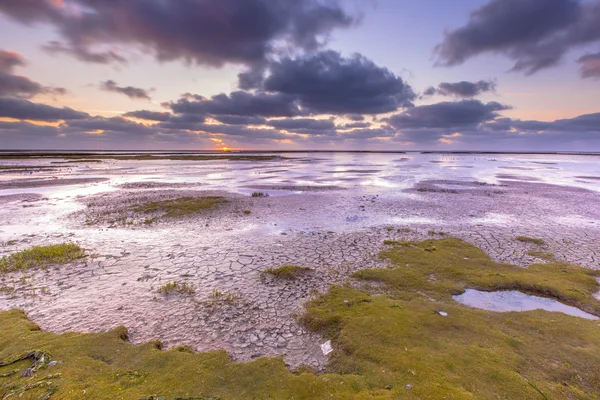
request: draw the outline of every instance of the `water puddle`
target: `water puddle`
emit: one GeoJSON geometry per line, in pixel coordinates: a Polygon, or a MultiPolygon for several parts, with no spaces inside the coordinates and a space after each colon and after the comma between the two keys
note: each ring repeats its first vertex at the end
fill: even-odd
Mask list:
{"type": "Polygon", "coordinates": [[[468,289],[463,293],[452,298],[462,304],[472,307],[498,312],[523,311],[528,311],[540,309],[553,312],[561,312],[573,316],[580,317],[592,320],[598,320],[599,318],[591,314],[585,312],[575,307],[569,306],[552,299],[528,295],[518,291],[502,291],[490,292],[480,291],[473,289],[468,289]]]}

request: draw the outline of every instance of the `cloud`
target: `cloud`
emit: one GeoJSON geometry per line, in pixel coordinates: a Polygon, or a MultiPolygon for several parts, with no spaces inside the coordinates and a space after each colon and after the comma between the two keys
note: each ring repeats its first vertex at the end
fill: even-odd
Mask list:
{"type": "Polygon", "coordinates": [[[23,120],[29,120],[53,122],[63,120],[74,120],[88,118],[89,114],[71,109],[66,107],[60,108],[50,106],[38,103],[34,103],[24,99],[4,97],[0,97],[0,117],[13,118],[23,120]]]}
{"type": "Polygon", "coordinates": [[[114,50],[102,51],[92,51],[80,44],[72,44],[71,46],[67,46],[58,41],[51,41],[41,47],[50,54],[66,54],[72,56],[80,61],[90,63],[107,64],[112,62],[125,63],[128,61],[114,50]]]}
{"type": "Polygon", "coordinates": [[[241,91],[233,92],[229,95],[221,94],[214,96],[210,99],[205,98],[201,96],[188,96],[181,99],[176,102],[166,103],[164,105],[172,109],[175,113],[184,114],[215,115],[225,115],[251,117],[291,117],[303,114],[293,97],[284,94],[259,92],[253,93],[241,91]]]}
{"type": "Polygon", "coordinates": [[[542,69],[557,65],[569,50],[576,47],[600,41],[600,1],[583,2],[576,0],[492,0],[473,12],[466,25],[448,33],[442,43],[436,47],[439,64],[449,66],[462,64],[468,59],[480,54],[489,53],[503,54],[515,61],[513,70],[532,74],[542,69]]]}
{"type": "Polygon", "coordinates": [[[167,112],[158,112],[146,110],[139,110],[135,111],[130,111],[122,115],[126,117],[131,117],[151,121],[160,121],[164,122],[169,120],[172,116],[172,114],[167,112]]]}
{"type": "Polygon", "coordinates": [[[600,78],[600,52],[596,53],[587,54],[581,57],[577,61],[581,67],[581,73],[582,77],[587,78],[600,78]]]}
{"type": "Polygon", "coordinates": [[[335,123],[331,120],[305,119],[279,119],[277,120],[270,120],[267,124],[278,129],[281,129],[291,131],[304,130],[319,131],[330,130],[335,128],[335,123]]]}
{"type": "Polygon", "coordinates": [[[348,58],[342,57],[340,53],[333,51],[324,51],[295,58],[285,57],[268,65],[268,75],[258,87],[262,90],[290,96],[298,100],[302,107],[315,114],[377,114],[395,111],[400,107],[410,106],[416,97],[411,87],[385,67],[380,67],[362,55],[356,54],[348,58]]]}
{"type": "Polygon", "coordinates": [[[40,94],[59,95],[64,95],[67,91],[63,88],[59,88],[44,86],[26,77],[14,74],[14,68],[26,65],[25,59],[18,53],[0,49],[0,96],[11,96],[23,98],[30,98],[40,94]]]}
{"type": "Polygon", "coordinates": [[[344,124],[340,126],[338,126],[338,128],[345,129],[366,128],[368,128],[372,125],[370,123],[364,122],[353,122],[355,123],[344,124]]]}
{"type": "Polygon", "coordinates": [[[436,94],[444,96],[453,96],[465,98],[471,98],[479,95],[485,92],[491,91],[495,91],[496,83],[492,81],[487,81],[481,80],[476,82],[463,81],[451,83],[449,82],[443,82],[439,84],[437,88],[431,87],[427,89],[424,93],[425,96],[436,94]]]}
{"type": "Polygon", "coordinates": [[[116,82],[112,80],[108,80],[100,83],[100,88],[105,91],[123,94],[133,100],[139,99],[151,101],[151,97],[149,95],[147,90],[130,86],[124,87],[118,86],[116,82]]]}
{"type": "Polygon", "coordinates": [[[278,44],[284,43],[288,50],[314,50],[320,47],[334,29],[350,27],[358,21],[346,12],[337,0],[322,1],[318,0],[179,0],[175,1],[153,0],[70,0],[67,8],[49,0],[1,0],[0,11],[21,23],[30,24],[37,22],[50,23],[56,27],[61,37],[61,41],[50,44],[48,49],[57,52],[69,53],[84,61],[104,63],[124,60],[122,55],[109,51],[97,51],[101,47],[113,46],[139,50],[153,54],[160,61],[184,60],[191,63],[218,66],[228,63],[252,65],[263,61],[276,50],[278,44]]]}
{"type": "Polygon", "coordinates": [[[468,127],[474,127],[484,122],[493,120],[499,116],[498,111],[510,109],[511,108],[496,102],[492,102],[484,103],[478,100],[464,100],[453,102],[443,102],[430,105],[426,105],[409,108],[404,112],[390,117],[387,121],[393,126],[399,129],[436,128],[441,128],[445,130],[451,130],[468,127]]]}
{"type": "Polygon", "coordinates": [[[142,136],[153,135],[157,132],[154,126],[149,126],[134,122],[121,117],[106,118],[102,117],[90,117],[92,118],[70,121],[66,122],[65,126],[69,128],[80,130],[84,132],[94,132],[98,131],[117,132],[130,136],[142,136]]]}
{"type": "Polygon", "coordinates": [[[262,125],[266,124],[266,119],[262,117],[251,117],[228,115],[219,115],[217,116],[213,116],[214,119],[224,124],[233,125],[262,125]]]}

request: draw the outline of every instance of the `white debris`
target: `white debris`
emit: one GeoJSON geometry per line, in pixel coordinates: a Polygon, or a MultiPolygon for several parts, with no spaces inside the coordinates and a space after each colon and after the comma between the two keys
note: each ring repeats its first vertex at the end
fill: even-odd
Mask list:
{"type": "Polygon", "coordinates": [[[333,349],[331,345],[331,341],[329,339],[328,341],[324,343],[321,345],[321,349],[324,355],[327,355],[333,351],[333,349]]]}
{"type": "Polygon", "coordinates": [[[442,316],[446,317],[447,316],[449,315],[447,313],[443,311],[439,311],[438,313],[442,316]]]}

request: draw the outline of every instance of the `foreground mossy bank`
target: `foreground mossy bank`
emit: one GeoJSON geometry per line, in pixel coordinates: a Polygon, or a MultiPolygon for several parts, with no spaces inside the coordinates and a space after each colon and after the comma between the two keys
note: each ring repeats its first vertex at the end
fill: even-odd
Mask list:
{"type": "Polygon", "coordinates": [[[485,288],[517,288],[557,297],[599,315],[600,305],[591,294],[599,287],[590,271],[562,264],[537,265],[524,269],[493,262],[479,249],[454,239],[415,243],[392,243],[381,255],[390,259],[394,268],[362,271],[355,276],[366,285],[381,281],[387,288],[384,295],[371,295],[367,286],[364,290],[335,286],[326,294],[310,302],[300,321],[333,341],[334,347],[327,373],[318,376],[309,372],[292,374],[279,359],[262,358],[249,363],[233,363],[224,352],[191,354],[187,351],[160,351],[156,342],[134,347],[124,341],[126,331],[122,328],[100,334],[53,334],[40,331],[18,310],[0,313],[0,361],[39,349],[52,355],[57,365],[40,368],[32,377],[19,378],[20,372],[31,365],[30,359],[1,367],[0,376],[19,370],[16,374],[0,378],[0,397],[12,392],[15,399],[26,384],[34,388],[24,392],[23,398],[39,398],[51,394],[51,399],[138,399],[161,395],[165,398],[278,399],[313,399],[317,398],[352,399],[494,399],[499,398],[532,399],[556,398],[595,399],[600,391],[600,327],[597,322],[550,312],[497,313],[469,308],[454,302],[450,296],[466,287],[485,288]]]}

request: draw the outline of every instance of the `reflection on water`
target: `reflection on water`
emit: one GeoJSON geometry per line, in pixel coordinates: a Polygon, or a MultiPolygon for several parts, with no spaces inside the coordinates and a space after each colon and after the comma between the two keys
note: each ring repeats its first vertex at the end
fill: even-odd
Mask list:
{"type": "Polygon", "coordinates": [[[505,291],[487,292],[471,289],[467,289],[464,293],[453,297],[457,301],[468,306],[498,312],[521,311],[528,311],[540,309],[553,312],[561,312],[568,315],[580,317],[593,320],[597,320],[600,318],[574,307],[563,304],[555,300],[525,294],[518,291],[505,291]]]}
{"type": "MultiPolygon", "coordinates": [[[[339,185],[347,188],[358,187],[371,187],[404,189],[424,180],[443,180],[497,184],[506,179],[513,181],[530,181],[587,188],[600,191],[600,156],[557,155],[473,154],[431,154],[409,153],[399,158],[399,154],[387,153],[295,153],[291,159],[281,161],[261,162],[193,161],[131,161],[109,160],[103,163],[75,166],[57,171],[41,170],[21,175],[0,175],[0,182],[26,177],[71,177],[76,176],[101,177],[110,176],[113,185],[144,180],[199,183],[205,185],[205,189],[232,189],[254,183],[261,184],[272,184],[293,183],[305,185],[339,185]]],[[[73,191],[73,188],[61,188],[0,190],[0,195],[15,193],[34,192],[39,193],[73,191]]],[[[58,159],[37,159],[24,161],[0,160],[0,165],[26,164],[43,166],[51,164],[58,159]]],[[[88,185],[86,191],[110,190],[110,185],[99,185],[92,188],[88,185]]]]}

